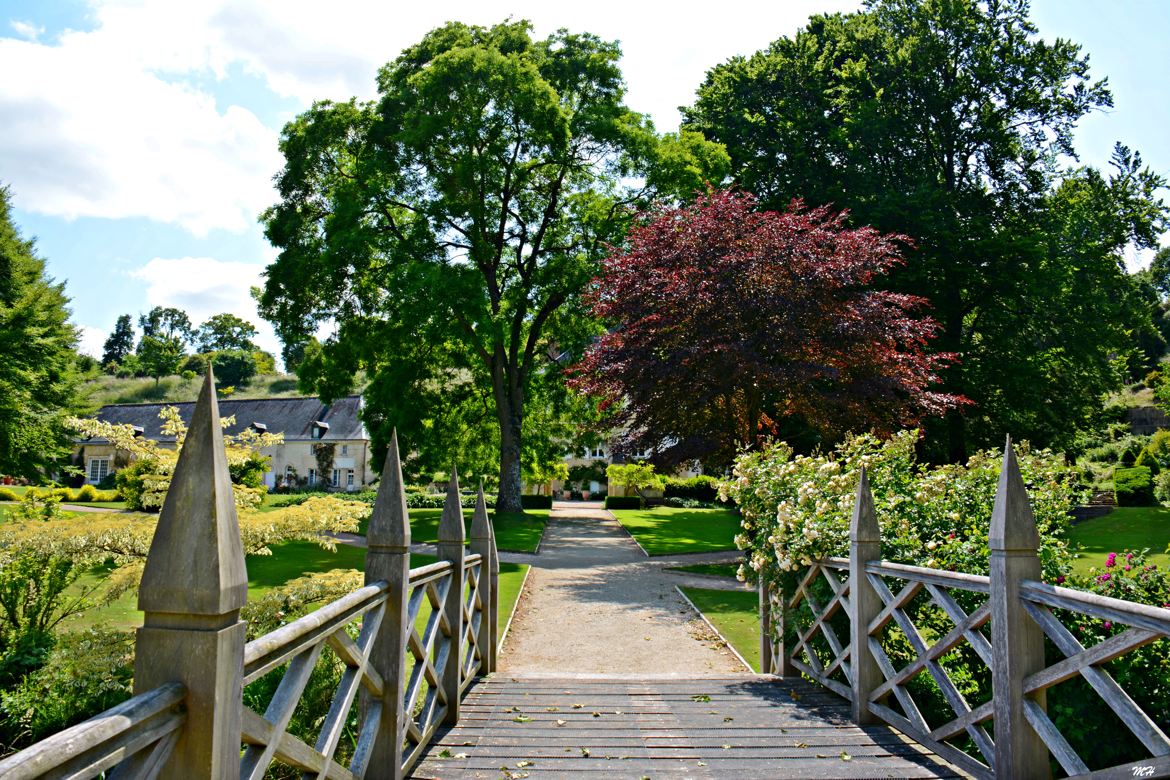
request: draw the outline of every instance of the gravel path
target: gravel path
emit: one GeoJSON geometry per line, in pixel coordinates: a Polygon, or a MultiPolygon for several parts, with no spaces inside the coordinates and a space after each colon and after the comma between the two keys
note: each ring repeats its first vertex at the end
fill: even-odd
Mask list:
{"type": "Polygon", "coordinates": [[[689,677],[747,672],[674,590],[680,578],[662,570],[662,561],[649,561],[608,511],[594,507],[569,507],[554,505],[539,556],[524,556],[533,565],[500,660],[499,671],[514,674],[621,674],[689,677]]]}

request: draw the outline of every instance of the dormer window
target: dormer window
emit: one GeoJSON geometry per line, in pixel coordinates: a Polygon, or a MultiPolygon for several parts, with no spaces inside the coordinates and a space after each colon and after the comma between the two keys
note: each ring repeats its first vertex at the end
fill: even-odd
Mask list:
{"type": "Polygon", "coordinates": [[[330,427],[328,423],[321,421],[314,421],[312,430],[311,431],[311,437],[314,439],[322,439],[328,431],[330,427]]]}
{"type": "Polygon", "coordinates": [[[142,426],[132,425],[131,427],[135,438],[144,437],[144,429],[142,426]]]}
{"type": "Polygon", "coordinates": [[[258,433],[262,434],[266,434],[268,431],[266,424],[254,421],[251,425],[252,429],[258,433]]]}

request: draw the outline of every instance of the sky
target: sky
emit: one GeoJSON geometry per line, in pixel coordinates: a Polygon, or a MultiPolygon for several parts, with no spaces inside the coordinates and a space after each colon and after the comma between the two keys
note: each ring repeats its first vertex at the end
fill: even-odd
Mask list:
{"type": "MultiPolygon", "coordinates": [[[[812,0],[639,3],[594,0],[584,3],[538,1],[410,3],[301,0],[0,0],[0,185],[10,186],[17,226],[26,238],[34,238],[51,276],[65,282],[84,351],[97,357],[119,314],[137,315],[157,305],[184,308],[196,324],[221,311],[233,312],[260,327],[260,346],[279,354],[279,344],[248,294],[276,253],[263,237],[257,216],[276,201],[271,179],[283,163],[277,146],[281,127],[316,100],[372,99],[377,68],[448,19],[487,25],[509,17],[531,20],[540,36],[562,27],[621,41],[628,106],[650,115],[661,132],[678,128],[678,106],[690,104],[706,70],[736,55],[749,55],[779,37],[792,35],[812,13],[855,10],[855,0],[812,0]]],[[[1083,119],[1075,140],[1082,163],[1105,168],[1116,140],[1137,149],[1154,171],[1170,178],[1170,104],[1165,78],[1170,72],[1170,0],[1033,0],[1032,17],[1044,39],[1066,38],[1083,45],[1095,78],[1108,77],[1115,108],[1083,119]]]]}

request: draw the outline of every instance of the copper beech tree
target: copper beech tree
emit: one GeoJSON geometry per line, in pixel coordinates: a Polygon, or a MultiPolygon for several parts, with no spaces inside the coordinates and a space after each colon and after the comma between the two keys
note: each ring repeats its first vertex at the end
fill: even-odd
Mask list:
{"type": "Polygon", "coordinates": [[[870,283],[899,263],[908,238],[867,228],[846,229],[843,214],[794,202],[787,212],[759,211],[751,194],[712,189],[687,207],[660,207],[630,233],[624,246],[607,257],[589,295],[593,310],[609,328],[574,369],[576,386],[600,397],[623,432],[617,444],[619,452],[654,451],[654,461],[668,465],[698,458],[710,467],[726,466],[737,451],[794,424],[829,439],[851,429],[885,431],[942,413],[963,400],[931,389],[939,372],[954,357],[925,350],[938,326],[920,313],[925,299],[872,289],[870,283]]]}

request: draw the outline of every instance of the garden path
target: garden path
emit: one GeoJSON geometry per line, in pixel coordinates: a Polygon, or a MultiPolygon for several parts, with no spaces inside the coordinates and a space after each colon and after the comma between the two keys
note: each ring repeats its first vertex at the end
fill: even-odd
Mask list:
{"type": "Polygon", "coordinates": [[[532,567],[499,662],[500,672],[515,674],[549,674],[664,675],[690,677],[748,672],[675,591],[680,578],[664,571],[660,560],[649,560],[611,514],[597,505],[557,504],[553,507],[538,556],[524,556],[532,567]]]}

